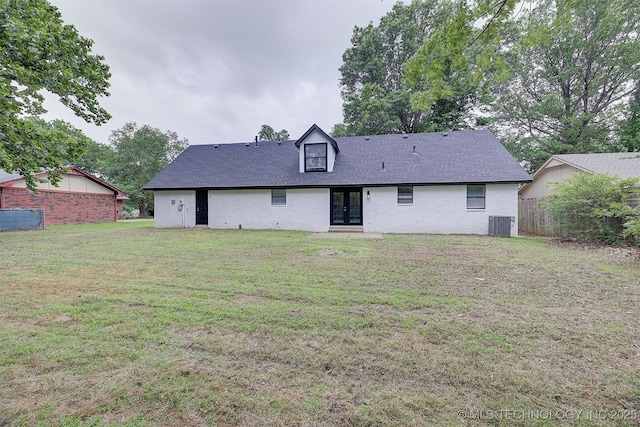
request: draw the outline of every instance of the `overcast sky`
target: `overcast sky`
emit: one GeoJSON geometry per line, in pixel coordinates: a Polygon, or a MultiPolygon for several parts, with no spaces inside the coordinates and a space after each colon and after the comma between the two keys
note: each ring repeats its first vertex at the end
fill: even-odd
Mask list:
{"type": "Polygon", "coordinates": [[[61,10],[64,22],[75,26],[81,34],[94,40],[94,53],[103,55],[112,72],[110,95],[100,103],[114,117],[103,126],[88,125],[52,98],[46,99],[47,119],[60,118],[70,122],[96,141],[107,143],[111,131],[130,121],[176,132],[192,144],[251,141],[265,123],[277,130],[287,129],[292,139],[299,137],[314,123],[329,133],[334,124],[342,122],[342,101],[338,85],[343,52],[350,47],[354,26],[366,26],[371,20],[376,26],[381,18],[393,8],[394,0],[49,0],[61,10]]]}

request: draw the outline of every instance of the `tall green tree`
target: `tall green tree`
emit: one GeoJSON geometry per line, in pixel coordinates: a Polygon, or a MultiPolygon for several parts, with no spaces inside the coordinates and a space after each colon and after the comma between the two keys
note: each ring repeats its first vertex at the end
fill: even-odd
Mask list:
{"type": "Polygon", "coordinates": [[[515,23],[512,47],[506,55],[508,66],[512,77],[495,89],[497,95],[494,105],[501,126],[509,130],[512,151],[521,159],[529,161],[536,170],[551,154],[614,151],[620,148],[615,145],[613,132],[617,124],[618,109],[635,89],[635,82],[640,79],[640,3],[623,0],[541,0],[531,12],[523,14],[515,23]]]}
{"type": "Polygon", "coordinates": [[[397,133],[413,133],[427,131],[447,130],[465,127],[465,121],[475,89],[465,73],[448,74],[456,82],[448,96],[440,96],[428,105],[415,106],[412,102],[413,95],[424,90],[428,84],[423,73],[415,72],[415,78],[408,79],[405,73],[405,64],[420,50],[424,40],[439,31],[451,17],[455,9],[453,0],[415,0],[409,4],[397,3],[389,13],[381,18],[379,25],[375,26],[371,23],[365,27],[355,27],[351,41],[352,46],[344,52],[340,83],[343,102],[344,128],[339,127],[335,129],[350,135],[397,133]]]}
{"type": "Polygon", "coordinates": [[[619,122],[619,137],[621,146],[628,151],[640,151],[640,84],[638,84],[637,88],[628,104],[624,119],[619,122]]]}
{"type": "MultiPolygon", "coordinates": [[[[40,133],[51,135],[51,138],[57,141],[68,141],[67,147],[81,147],[82,153],[71,153],[64,164],[66,166],[75,166],[86,172],[104,180],[108,182],[110,180],[109,173],[114,169],[115,159],[115,151],[111,146],[99,143],[86,136],[82,131],[65,121],[57,119],[49,122],[37,117],[30,117],[27,119],[40,133]]],[[[49,170],[47,180],[56,183],[62,178],[58,170],[64,170],[64,168],[57,170],[49,170]]]]}
{"type": "Polygon", "coordinates": [[[109,182],[112,179],[110,175],[115,168],[114,166],[116,153],[113,147],[109,145],[100,143],[89,139],[87,147],[83,154],[72,164],[84,171],[109,182]]]}
{"type": "MultiPolygon", "coordinates": [[[[48,122],[39,117],[31,116],[23,119],[25,126],[32,130],[33,134],[42,135],[56,142],[60,148],[58,155],[60,156],[59,167],[48,169],[47,177],[43,179],[32,176],[27,176],[30,183],[30,189],[34,192],[38,190],[32,185],[36,185],[40,181],[48,181],[56,185],[62,177],[59,171],[72,164],[73,159],[77,159],[80,154],[87,148],[91,140],[79,130],[66,121],[60,120],[55,120],[48,122]]],[[[39,167],[35,172],[43,171],[39,167]]],[[[43,153],[32,153],[31,154],[40,155],[43,153]]]]}
{"type": "Polygon", "coordinates": [[[290,137],[288,130],[282,129],[281,131],[277,132],[270,126],[266,124],[263,124],[257,138],[262,141],[281,141],[288,140],[290,137]]]}
{"type": "MultiPolygon", "coordinates": [[[[490,82],[503,80],[507,75],[505,61],[499,53],[504,47],[499,36],[504,24],[516,4],[516,0],[453,0],[445,5],[448,11],[443,22],[424,38],[419,48],[405,64],[406,83],[413,89],[410,98],[410,104],[413,109],[420,111],[433,111],[436,122],[435,130],[454,129],[466,125],[474,125],[468,112],[474,108],[480,112],[480,106],[490,101],[488,88],[490,82]],[[478,27],[478,22],[484,23],[478,27]]],[[[485,120],[481,115],[475,115],[476,123],[484,125],[485,120]]]]}
{"type": "Polygon", "coordinates": [[[78,139],[66,138],[54,129],[39,125],[28,117],[44,114],[42,90],[46,90],[59,96],[60,101],[78,116],[97,125],[105,123],[111,116],[99,105],[98,98],[108,95],[110,73],[103,57],[91,53],[93,41],[80,35],[73,26],[64,24],[59,11],[45,0],[0,0],[0,169],[10,172],[16,172],[25,177],[29,189],[35,189],[36,181],[33,176],[43,168],[53,170],[62,167],[79,156],[85,148],[84,142],[78,139]]]}
{"type": "Polygon", "coordinates": [[[342,123],[338,123],[333,126],[331,130],[330,135],[335,138],[340,137],[346,137],[350,136],[348,128],[346,124],[342,123]]]}
{"type": "Polygon", "coordinates": [[[141,215],[146,215],[153,206],[153,195],[142,190],[145,184],[149,181],[181,153],[189,144],[186,138],[179,138],[175,132],[169,131],[165,132],[147,125],[139,127],[133,122],[129,122],[111,133],[109,140],[115,151],[112,165],[108,173],[109,179],[113,184],[126,193],[130,200],[129,204],[139,207],[141,215]]]}

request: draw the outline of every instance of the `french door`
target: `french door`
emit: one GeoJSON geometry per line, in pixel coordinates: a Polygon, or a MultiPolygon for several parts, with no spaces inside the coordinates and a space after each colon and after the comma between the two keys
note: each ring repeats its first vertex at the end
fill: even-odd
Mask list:
{"type": "Polygon", "coordinates": [[[362,225],[362,188],[333,188],[331,191],[331,225],[362,225]]]}

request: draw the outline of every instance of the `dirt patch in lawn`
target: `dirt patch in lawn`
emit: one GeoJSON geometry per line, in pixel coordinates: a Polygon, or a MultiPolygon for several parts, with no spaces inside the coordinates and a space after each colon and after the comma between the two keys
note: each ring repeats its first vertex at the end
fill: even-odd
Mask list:
{"type": "Polygon", "coordinates": [[[347,255],[347,252],[341,250],[326,248],[316,251],[316,255],[323,256],[334,256],[339,255],[344,256],[342,255],[347,255]]]}
{"type": "Polygon", "coordinates": [[[620,258],[633,258],[640,259],[640,247],[630,246],[626,247],[614,246],[608,245],[604,243],[595,241],[588,241],[583,239],[559,237],[553,237],[548,239],[558,246],[563,246],[568,248],[589,251],[601,252],[602,253],[620,258]]]}

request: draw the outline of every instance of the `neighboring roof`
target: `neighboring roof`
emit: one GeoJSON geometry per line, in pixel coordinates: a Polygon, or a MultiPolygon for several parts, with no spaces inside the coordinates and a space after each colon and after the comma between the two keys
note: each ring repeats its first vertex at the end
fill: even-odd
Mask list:
{"type": "Polygon", "coordinates": [[[0,184],[18,180],[23,178],[22,176],[16,173],[8,173],[4,170],[0,170],[0,184]]]}
{"type": "MultiPolygon", "coordinates": [[[[113,191],[116,195],[118,199],[124,200],[128,200],[128,198],[124,192],[113,186],[88,173],[87,173],[76,167],[70,166],[67,171],[62,170],[58,170],[58,172],[65,174],[85,176],[88,179],[101,185],[113,191]]],[[[0,186],[24,179],[24,177],[16,173],[8,173],[4,170],[0,170],[0,186]]],[[[46,175],[47,171],[43,171],[35,176],[41,176],[46,175]]]]}
{"type": "Polygon", "coordinates": [[[615,175],[621,178],[625,178],[640,177],[640,153],[634,152],[624,152],[622,153],[604,153],[582,154],[570,154],[554,155],[537,171],[533,175],[534,179],[550,164],[555,160],[568,165],[572,166],[585,172],[615,175]]]}
{"type": "Polygon", "coordinates": [[[341,151],[336,158],[333,172],[299,172],[299,151],[296,147],[296,141],[247,143],[239,144],[191,145],[145,186],[145,190],[212,188],[305,187],[419,184],[489,183],[517,183],[530,182],[531,178],[495,137],[487,130],[440,133],[430,133],[399,135],[383,135],[334,138],[341,151]]]}

